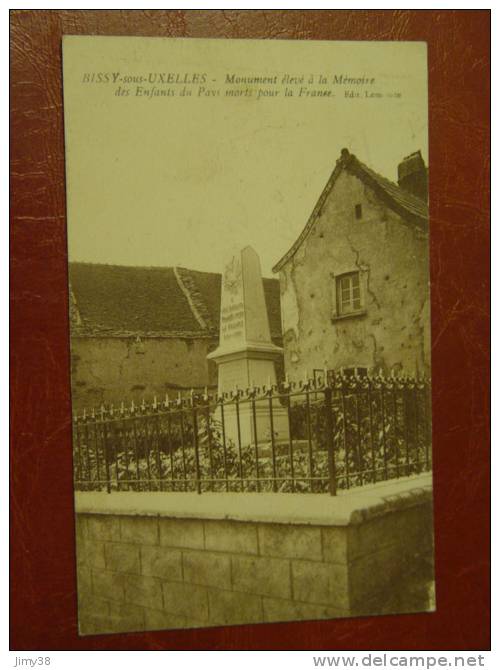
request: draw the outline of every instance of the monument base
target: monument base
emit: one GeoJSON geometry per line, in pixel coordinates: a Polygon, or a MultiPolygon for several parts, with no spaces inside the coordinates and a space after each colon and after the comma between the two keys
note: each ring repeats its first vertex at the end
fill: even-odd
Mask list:
{"type": "MultiPolygon", "coordinates": [[[[272,420],[272,429],[271,425],[271,417],[269,405],[267,400],[257,400],[255,410],[255,416],[251,401],[241,401],[237,408],[235,404],[224,405],[224,424],[226,443],[230,441],[236,446],[261,445],[270,444],[273,434],[275,443],[288,441],[290,436],[287,410],[281,406],[277,407],[277,401],[273,401],[272,420]],[[264,402],[265,406],[258,406],[264,402]]],[[[214,419],[222,423],[222,412],[219,406],[214,414],[214,419]]]]}
{"type": "MultiPolygon", "coordinates": [[[[207,357],[216,361],[218,368],[218,390],[220,395],[256,387],[270,387],[276,384],[275,360],[282,355],[282,350],[271,342],[267,343],[249,343],[244,347],[234,349],[220,348],[207,357]]],[[[276,441],[283,441],[289,438],[288,414],[277,398],[273,399],[272,414],[272,426],[269,399],[260,398],[255,401],[255,418],[253,404],[250,400],[243,400],[237,405],[230,402],[224,406],[224,423],[227,437],[237,445],[240,439],[241,445],[270,443],[272,432],[276,441]]],[[[217,412],[220,419],[220,407],[217,412]]]]}
{"type": "Polygon", "coordinates": [[[276,385],[275,361],[283,356],[282,349],[271,342],[263,344],[253,342],[232,349],[228,347],[220,347],[206,357],[216,362],[218,375],[218,394],[229,393],[237,389],[243,390],[249,388],[276,385]]]}

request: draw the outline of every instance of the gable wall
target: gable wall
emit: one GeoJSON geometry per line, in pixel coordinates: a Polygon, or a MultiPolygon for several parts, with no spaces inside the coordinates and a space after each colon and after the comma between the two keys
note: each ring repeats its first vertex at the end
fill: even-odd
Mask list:
{"type": "Polygon", "coordinates": [[[363,366],[385,372],[402,370],[409,374],[429,372],[430,360],[429,342],[428,237],[404,222],[378,199],[374,192],[355,177],[342,171],[327,199],[310,234],[293,257],[280,272],[282,321],[283,325],[286,370],[292,379],[302,379],[307,371],[310,376],[314,368],[337,368],[343,366],[363,366]],[[359,269],[364,295],[365,315],[331,320],[335,315],[335,276],[359,269]],[[360,203],[364,214],[360,221],[355,218],[354,205],[360,203]]]}

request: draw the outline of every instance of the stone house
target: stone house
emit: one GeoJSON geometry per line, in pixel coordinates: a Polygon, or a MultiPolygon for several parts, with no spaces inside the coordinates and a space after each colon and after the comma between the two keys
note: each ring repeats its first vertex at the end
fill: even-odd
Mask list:
{"type": "Polygon", "coordinates": [[[312,375],[315,369],[341,369],[389,373],[394,372],[413,374],[430,372],[430,330],[428,244],[427,169],[419,151],[405,158],[398,167],[398,185],[370,169],[347,150],[343,149],[334,169],[311,215],[298,239],[272,270],[280,275],[281,301],[285,369],[292,380],[312,375]]]}
{"type": "MultiPolygon", "coordinates": [[[[78,263],[69,263],[72,394],[73,407],[76,411],[105,404],[149,400],[156,396],[163,399],[167,393],[174,397],[193,388],[216,387],[216,365],[207,359],[207,354],[218,346],[220,310],[221,276],[215,273],[200,272],[179,267],[134,267],[78,263]]],[[[264,279],[265,295],[273,342],[282,346],[280,315],[279,282],[275,279],[264,279]]]]}

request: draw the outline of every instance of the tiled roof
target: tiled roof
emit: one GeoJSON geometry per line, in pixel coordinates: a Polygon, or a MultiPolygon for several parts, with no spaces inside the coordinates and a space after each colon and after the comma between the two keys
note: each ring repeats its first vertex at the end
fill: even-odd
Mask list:
{"type": "MultiPolygon", "coordinates": [[[[178,268],[183,273],[189,273],[211,318],[212,322],[215,323],[217,328],[220,321],[221,274],[219,274],[187,270],[183,268],[178,268]]],[[[264,289],[269,322],[272,336],[277,337],[281,336],[281,319],[280,292],[279,281],[272,278],[263,278],[264,289]]]]}
{"type": "Polygon", "coordinates": [[[397,184],[382,176],[358,160],[355,156],[351,155],[351,162],[346,166],[348,170],[356,174],[364,181],[370,185],[379,189],[381,193],[386,195],[390,202],[388,203],[393,205],[400,209],[399,213],[403,216],[408,215],[416,217],[426,222],[428,219],[428,206],[426,202],[402,188],[397,184]]]}
{"type": "Polygon", "coordinates": [[[278,262],[273,268],[273,272],[278,272],[295,253],[309,233],[317,218],[340,173],[344,170],[356,176],[368,186],[373,189],[384,202],[399,215],[410,223],[424,230],[428,224],[428,206],[425,201],[406,191],[397,184],[382,176],[357,159],[355,155],[349,153],[347,149],[343,149],[334,169],[314,208],[312,213],[299,237],[289,250],[278,262]]]}
{"type": "MultiPolygon", "coordinates": [[[[73,298],[73,309],[72,330],[74,334],[112,335],[187,336],[215,336],[219,329],[221,274],[195,271],[184,268],[162,267],[136,267],[80,263],[69,263],[69,276],[73,298]]],[[[272,337],[281,337],[280,295],[279,281],[275,279],[264,279],[265,294],[272,337]]]]}

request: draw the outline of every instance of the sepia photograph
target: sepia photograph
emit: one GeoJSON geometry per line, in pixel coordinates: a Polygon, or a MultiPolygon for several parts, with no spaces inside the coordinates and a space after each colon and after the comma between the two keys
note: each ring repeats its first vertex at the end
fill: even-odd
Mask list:
{"type": "Polygon", "coordinates": [[[359,42],[72,36],[63,37],[63,80],[66,168],[72,427],[79,635],[435,612],[432,451],[428,180],[429,175],[427,49],[425,42],[359,42]]]}

